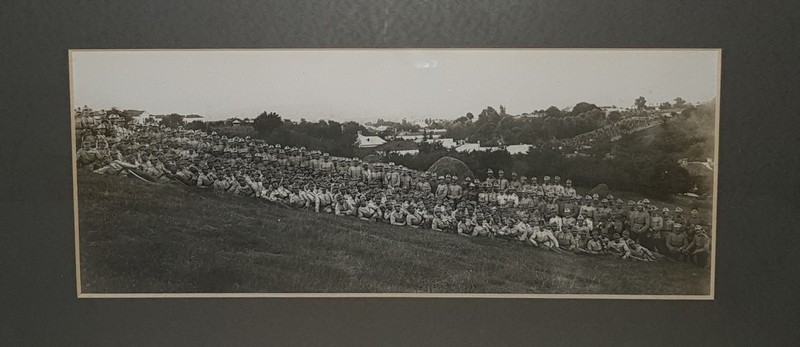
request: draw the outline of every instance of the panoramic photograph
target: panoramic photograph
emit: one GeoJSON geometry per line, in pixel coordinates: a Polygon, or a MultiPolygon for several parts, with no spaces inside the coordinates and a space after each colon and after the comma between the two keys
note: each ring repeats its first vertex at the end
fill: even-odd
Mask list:
{"type": "Polygon", "coordinates": [[[716,191],[721,50],[715,49],[268,49],[260,50],[70,50],[77,291],[79,297],[207,296],[212,297],[486,297],[664,299],[714,299],[716,191]]]}

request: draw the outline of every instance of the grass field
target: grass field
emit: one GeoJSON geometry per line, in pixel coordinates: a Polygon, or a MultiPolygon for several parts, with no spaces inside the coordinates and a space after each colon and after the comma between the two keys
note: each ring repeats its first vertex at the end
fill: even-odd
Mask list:
{"type": "Polygon", "coordinates": [[[502,240],[462,237],[425,230],[391,226],[347,218],[279,208],[259,200],[170,184],[149,184],[135,179],[102,176],[78,170],[80,262],[82,293],[279,293],[302,292],[385,293],[480,293],[704,295],[709,293],[710,271],[686,264],[663,261],[652,263],[619,260],[608,256],[595,257],[560,254],[502,240]]]}

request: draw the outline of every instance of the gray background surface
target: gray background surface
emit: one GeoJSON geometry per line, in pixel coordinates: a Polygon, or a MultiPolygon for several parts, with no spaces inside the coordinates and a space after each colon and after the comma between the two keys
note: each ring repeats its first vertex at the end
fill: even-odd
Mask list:
{"type": "Polygon", "coordinates": [[[365,345],[369,346],[426,345],[492,346],[497,345],[789,345],[797,341],[798,307],[796,256],[798,215],[798,89],[798,21],[794,2],[761,1],[738,7],[727,1],[463,1],[145,1],[3,1],[0,5],[0,104],[3,125],[0,129],[0,208],[0,346],[124,346],[365,345]],[[661,47],[723,48],[716,301],[680,301],[428,299],[76,299],[75,278],[67,49],[75,48],[268,48],[275,47],[661,47]]]}

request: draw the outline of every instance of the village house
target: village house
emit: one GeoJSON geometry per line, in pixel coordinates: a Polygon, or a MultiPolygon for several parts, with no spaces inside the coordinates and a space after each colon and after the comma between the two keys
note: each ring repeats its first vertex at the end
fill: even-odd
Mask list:
{"type": "Polygon", "coordinates": [[[361,131],[357,132],[356,146],[359,148],[373,148],[387,143],[385,140],[377,136],[364,136],[361,131]]]}

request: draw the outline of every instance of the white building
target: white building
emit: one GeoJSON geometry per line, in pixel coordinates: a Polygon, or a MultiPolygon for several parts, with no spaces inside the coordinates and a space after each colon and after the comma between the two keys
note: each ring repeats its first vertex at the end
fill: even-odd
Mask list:
{"type": "Polygon", "coordinates": [[[506,151],[512,155],[523,154],[527,154],[533,146],[534,145],[524,144],[521,144],[517,145],[509,145],[506,147],[506,151]]]}
{"type": "Polygon", "coordinates": [[[465,143],[460,145],[455,148],[456,151],[461,153],[465,152],[469,153],[477,151],[488,152],[499,150],[502,148],[496,147],[481,147],[480,142],[476,143],[465,143]]]}
{"type": "Polygon", "coordinates": [[[360,130],[357,134],[356,145],[360,148],[370,148],[379,146],[385,144],[386,142],[385,140],[377,136],[364,136],[360,130]]]}

